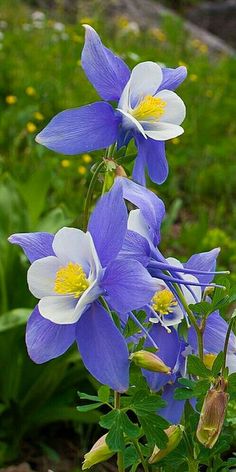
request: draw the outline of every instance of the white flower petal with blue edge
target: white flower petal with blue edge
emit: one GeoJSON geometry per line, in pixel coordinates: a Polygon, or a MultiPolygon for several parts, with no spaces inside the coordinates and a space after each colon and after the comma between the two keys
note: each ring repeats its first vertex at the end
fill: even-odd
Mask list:
{"type": "Polygon", "coordinates": [[[37,298],[41,298],[47,296],[54,295],[55,293],[54,289],[56,274],[62,265],[58,258],[54,256],[50,256],[34,261],[30,267],[27,274],[27,279],[30,291],[37,298]]]}

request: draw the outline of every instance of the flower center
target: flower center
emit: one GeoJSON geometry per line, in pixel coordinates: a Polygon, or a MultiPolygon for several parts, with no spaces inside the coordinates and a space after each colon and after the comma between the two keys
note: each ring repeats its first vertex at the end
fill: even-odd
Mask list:
{"type": "Polygon", "coordinates": [[[89,283],[81,265],[75,263],[69,262],[66,266],[61,268],[57,271],[56,276],[54,288],[55,292],[62,295],[72,295],[77,298],[89,287],[89,283]]]}
{"type": "Polygon", "coordinates": [[[166,102],[160,98],[157,98],[150,95],[148,95],[144,97],[144,98],[138,105],[131,113],[134,118],[139,121],[155,121],[159,119],[165,112],[165,110],[166,102]]]}
{"type": "Polygon", "coordinates": [[[153,309],[157,312],[162,315],[166,315],[172,312],[175,305],[176,306],[177,305],[177,301],[175,300],[174,296],[171,291],[167,289],[162,289],[164,290],[158,291],[156,292],[152,299],[152,303],[153,309]]]}
{"type": "Polygon", "coordinates": [[[206,367],[211,370],[213,366],[213,364],[217,356],[216,355],[212,353],[207,353],[209,354],[204,354],[203,359],[203,361],[206,367]]]}

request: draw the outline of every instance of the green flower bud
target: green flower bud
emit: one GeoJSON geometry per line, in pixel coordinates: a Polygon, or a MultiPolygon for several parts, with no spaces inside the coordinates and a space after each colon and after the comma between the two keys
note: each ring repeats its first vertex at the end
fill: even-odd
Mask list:
{"type": "Polygon", "coordinates": [[[171,368],[166,365],[160,358],[153,353],[143,350],[141,350],[131,354],[130,359],[138,366],[154,372],[159,372],[169,374],[171,373],[171,368]]]}
{"type": "Polygon", "coordinates": [[[207,448],[212,448],[215,444],[220,434],[223,425],[226,412],[227,406],[229,399],[229,394],[226,393],[225,390],[227,386],[227,382],[222,378],[220,378],[217,384],[207,392],[202,408],[196,434],[198,441],[202,444],[207,448]]]}
{"type": "Polygon", "coordinates": [[[165,457],[177,447],[181,440],[182,439],[184,427],[181,425],[172,425],[164,431],[166,433],[168,437],[168,441],[167,445],[165,449],[160,449],[156,446],[155,446],[152,454],[148,461],[151,465],[159,461],[165,457]]]}
{"type": "Polygon", "coordinates": [[[82,466],[82,470],[88,469],[95,465],[99,463],[107,460],[115,454],[115,452],[111,451],[105,441],[107,434],[105,434],[94,444],[92,448],[89,452],[85,454],[84,459],[83,465],[82,466]]]}

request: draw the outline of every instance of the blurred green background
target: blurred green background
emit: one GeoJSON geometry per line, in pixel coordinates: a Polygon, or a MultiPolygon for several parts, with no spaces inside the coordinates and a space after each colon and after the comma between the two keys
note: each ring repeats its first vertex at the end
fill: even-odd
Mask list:
{"type": "MultiPolygon", "coordinates": [[[[97,29],[105,44],[117,53],[133,68],[140,61],[153,60],[171,67],[186,65],[188,69],[188,78],[178,91],[188,107],[184,135],[168,142],[166,146],[170,172],[167,182],[161,187],[148,185],[165,200],[167,216],[163,226],[162,249],[165,254],[187,259],[192,253],[211,249],[216,246],[222,246],[219,265],[236,273],[236,184],[236,123],[234,119],[236,102],[235,59],[224,54],[211,54],[201,39],[188,37],[180,20],[165,16],[155,27],[142,29],[123,14],[104,19],[101,8],[95,8],[88,18],[83,12],[83,2],[78,10],[65,8],[58,3],[42,2],[41,8],[33,2],[1,0],[0,15],[0,99],[1,103],[0,128],[0,383],[0,465],[25,459],[32,463],[37,471],[46,472],[51,464],[56,464],[56,472],[71,470],[79,472],[75,465],[95,434],[93,424],[98,419],[97,412],[83,414],[76,412],[77,390],[93,390],[96,385],[83,369],[76,351],[72,350],[60,359],[43,366],[36,366],[28,359],[24,342],[25,322],[35,302],[27,290],[26,273],[29,264],[21,251],[9,245],[6,238],[14,232],[41,231],[55,232],[63,225],[82,224],[83,204],[91,174],[90,168],[102,154],[96,153],[72,157],[58,155],[35,143],[34,137],[56,113],[66,108],[78,106],[94,101],[98,98],[84,74],[79,61],[84,39],[82,23],[89,23],[97,29]],[[72,457],[69,468],[60,465],[63,455],[62,450],[72,457]],[[61,446],[55,438],[69,436],[71,443],[69,447],[61,446]]],[[[232,280],[236,282],[236,275],[232,275],[232,280]]]]}

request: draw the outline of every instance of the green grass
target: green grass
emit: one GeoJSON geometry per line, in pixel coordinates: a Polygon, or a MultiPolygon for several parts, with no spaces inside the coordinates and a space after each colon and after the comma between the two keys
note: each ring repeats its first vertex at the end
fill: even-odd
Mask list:
{"type": "MultiPolygon", "coordinates": [[[[1,71],[0,78],[0,99],[1,103],[0,126],[0,248],[1,252],[0,271],[0,313],[4,314],[15,308],[26,307],[31,308],[35,303],[28,291],[25,277],[28,263],[19,250],[10,246],[6,239],[11,233],[42,230],[54,232],[64,225],[81,224],[84,200],[91,175],[90,168],[102,153],[93,153],[91,162],[84,156],[69,157],[55,154],[35,143],[34,137],[56,113],[66,108],[79,106],[98,99],[97,94],[87,80],[80,64],[80,58],[84,34],[81,24],[85,19],[79,18],[71,23],[67,20],[64,30],[60,32],[55,29],[55,21],[64,22],[66,17],[61,10],[46,12],[40,29],[32,20],[32,10],[21,2],[2,0],[0,21],[7,21],[1,41],[0,52],[1,71]],[[17,98],[14,104],[7,104],[10,95],[17,98]],[[33,94],[29,95],[29,87],[33,87],[33,94]]],[[[146,60],[157,61],[171,67],[184,63],[188,66],[189,76],[178,92],[187,105],[187,117],[184,124],[185,132],[183,136],[167,143],[167,154],[170,166],[169,178],[163,186],[157,187],[150,183],[150,187],[164,199],[167,210],[167,217],[163,227],[162,248],[166,254],[186,259],[194,252],[222,245],[221,266],[236,271],[236,243],[235,238],[236,216],[236,188],[235,184],[236,166],[236,124],[234,120],[236,100],[235,59],[231,57],[211,57],[205,46],[187,37],[180,22],[167,18],[163,20],[161,30],[134,31],[124,17],[107,21],[97,15],[89,20],[101,35],[105,44],[123,57],[132,68],[136,63],[146,60]]],[[[23,338],[22,332],[18,356],[22,360],[23,338]]],[[[32,371],[32,378],[38,375],[32,371]]],[[[98,184],[97,193],[101,190],[98,184]]],[[[19,385],[23,389],[20,378],[19,385]]]]}

